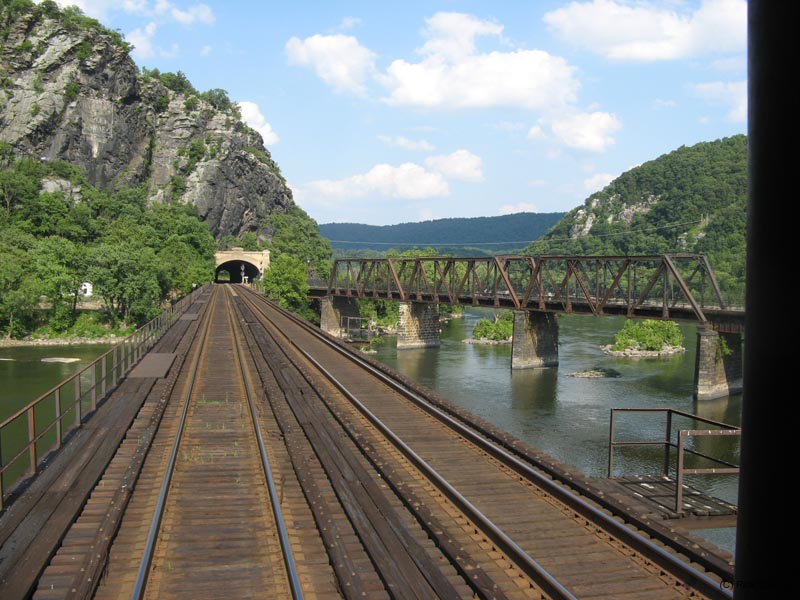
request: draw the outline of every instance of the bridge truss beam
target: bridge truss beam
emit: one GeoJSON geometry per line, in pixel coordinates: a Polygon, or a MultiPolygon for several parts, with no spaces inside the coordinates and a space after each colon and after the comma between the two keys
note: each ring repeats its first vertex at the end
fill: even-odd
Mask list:
{"type": "Polygon", "coordinates": [[[365,259],[339,259],[335,261],[328,284],[327,296],[391,299],[406,302],[444,303],[535,311],[690,320],[705,324],[709,322],[707,311],[725,312],[727,307],[712,269],[705,255],[683,254],[665,254],[648,256],[505,256],[470,258],[444,257],[365,259]]]}

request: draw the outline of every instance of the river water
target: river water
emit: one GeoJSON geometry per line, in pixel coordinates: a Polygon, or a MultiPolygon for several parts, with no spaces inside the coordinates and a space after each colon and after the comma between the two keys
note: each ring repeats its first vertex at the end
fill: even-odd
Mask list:
{"type": "MultiPolygon", "coordinates": [[[[604,353],[601,347],[613,342],[614,334],[624,325],[625,317],[606,317],[559,315],[559,366],[554,368],[511,370],[511,345],[476,345],[464,343],[478,319],[492,315],[484,310],[469,310],[461,317],[442,324],[441,348],[396,350],[395,338],[387,337],[377,344],[375,358],[434,390],[451,401],[589,476],[606,477],[608,469],[610,408],[671,408],[739,427],[741,416],[741,395],[701,401],[693,400],[696,324],[681,324],[686,352],[674,356],[651,359],[616,358],[604,353]],[[602,378],[578,378],[570,375],[596,368],[613,369],[619,376],[602,378]]],[[[664,440],[666,419],[660,414],[617,416],[615,440],[664,440]]],[[[663,449],[627,449],[615,450],[614,475],[640,475],[661,473],[663,449]]],[[[734,475],[700,475],[687,479],[688,483],[714,496],[733,503],[737,501],[738,478],[734,475]]],[[[700,439],[694,448],[738,465],[738,437],[700,439]]],[[[697,534],[730,551],[734,551],[735,529],[698,530],[697,534]]],[[[697,423],[679,418],[674,428],[694,429],[697,423]]]]}
{"type": "MultiPolygon", "coordinates": [[[[741,395],[699,402],[692,399],[694,372],[696,325],[681,325],[687,351],[675,356],[656,359],[624,359],[608,356],[601,349],[624,324],[624,318],[559,315],[559,367],[511,371],[511,345],[491,346],[464,344],[479,318],[492,315],[485,310],[468,309],[462,317],[442,323],[441,348],[396,351],[395,338],[386,336],[377,344],[375,358],[432,389],[457,404],[589,476],[605,477],[608,467],[610,408],[672,408],[736,426],[740,425],[741,395]],[[571,377],[574,373],[597,368],[613,369],[619,376],[598,379],[571,377]]],[[[0,421],[93,360],[109,347],[101,345],[0,348],[0,421]],[[43,362],[52,357],[78,359],[74,362],[43,362]]],[[[615,474],[657,474],[661,467],[662,450],[620,450],[615,455],[615,474]]],[[[616,439],[664,439],[665,422],[662,416],[626,416],[618,422],[616,439]]],[[[736,502],[738,481],[735,475],[696,476],[689,483],[728,502],[736,502]]],[[[702,451],[738,464],[738,438],[703,440],[702,451]]],[[[730,528],[697,532],[732,553],[735,531],[730,528]]],[[[694,428],[688,424],[676,423],[683,428],[694,428]]]]}

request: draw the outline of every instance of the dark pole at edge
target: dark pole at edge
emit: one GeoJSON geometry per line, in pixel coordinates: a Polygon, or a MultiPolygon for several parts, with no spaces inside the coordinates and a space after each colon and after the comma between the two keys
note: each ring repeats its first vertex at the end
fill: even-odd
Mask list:
{"type": "Polygon", "coordinates": [[[797,361],[793,351],[798,331],[795,303],[784,312],[776,309],[776,296],[781,288],[791,289],[796,272],[788,272],[784,263],[790,244],[797,240],[796,221],[786,216],[797,207],[798,140],[797,136],[798,88],[798,2],[779,0],[749,0],[748,6],[748,195],[746,299],[741,458],[735,560],[734,599],[739,600],[761,600],[787,597],[789,571],[785,567],[790,559],[786,554],[796,547],[793,504],[795,499],[787,484],[796,479],[797,461],[789,458],[797,455],[797,436],[789,438],[785,423],[796,423],[797,404],[788,400],[797,393],[797,361]]]}

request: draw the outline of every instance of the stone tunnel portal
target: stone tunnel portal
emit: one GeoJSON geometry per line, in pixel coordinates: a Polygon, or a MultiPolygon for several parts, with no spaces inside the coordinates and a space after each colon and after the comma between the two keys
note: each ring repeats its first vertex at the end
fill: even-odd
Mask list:
{"type": "Polygon", "coordinates": [[[256,279],[260,278],[261,274],[258,268],[254,265],[248,262],[239,260],[230,260],[216,267],[215,274],[215,282],[228,281],[232,283],[241,283],[244,281],[251,282],[256,279]],[[224,276],[224,272],[228,272],[229,278],[224,276]]]}
{"type": "Polygon", "coordinates": [[[269,265],[269,251],[246,251],[241,248],[233,248],[229,250],[217,252],[215,256],[216,267],[215,272],[215,282],[228,281],[232,283],[250,282],[261,277],[269,265]],[[224,272],[228,274],[226,278],[224,272]]]}

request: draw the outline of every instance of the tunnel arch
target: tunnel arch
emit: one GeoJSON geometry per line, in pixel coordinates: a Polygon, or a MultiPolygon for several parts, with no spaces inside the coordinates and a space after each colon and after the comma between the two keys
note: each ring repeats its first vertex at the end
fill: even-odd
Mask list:
{"type": "Polygon", "coordinates": [[[265,269],[269,267],[269,251],[246,251],[241,248],[231,248],[230,250],[220,251],[215,254],[215,281],[220,281],[220,273],[224,271],[230,274],[229,282],[234,283],[241,283],[245,281],[251,281],[262,278],[265,269]]]}

